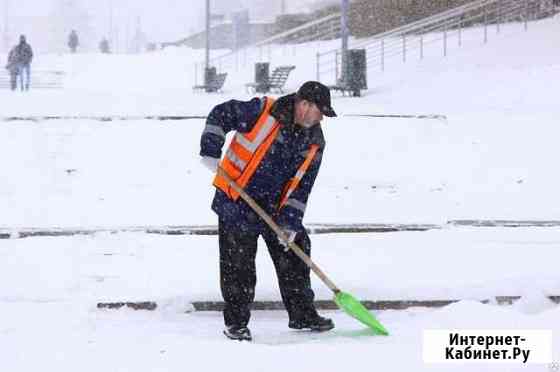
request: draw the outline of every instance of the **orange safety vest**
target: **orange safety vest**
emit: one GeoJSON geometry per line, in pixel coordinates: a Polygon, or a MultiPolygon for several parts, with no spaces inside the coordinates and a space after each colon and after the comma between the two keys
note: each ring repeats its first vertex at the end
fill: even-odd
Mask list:
{"type": "MultiPolygon", "coordinates": [[[[258,118],[252,130],[247,133],[236,132],[223,159],[220,164],[221,168],[227,173],[230,178],[234,181],[242,188],[246,186],[257,169],[268,150],[276,138],[280,129],[280,125],[270,112],[275,100],[269,97],[265,97],[265,106],[258,118]]],[[[290,179],[284,188],[280,201],[279,209],[285,205],[291,193],[296,189],[312,161],[319,148],[317,144],[312,144],[306,158],[298,170],[295,176],[290,179]]],[[[226,179],[217,174],[213,182],[214,186],[220,189],[227,194],[229,198],[235,201],[239,198],[239,194],[229,185],[226,179]]]]}

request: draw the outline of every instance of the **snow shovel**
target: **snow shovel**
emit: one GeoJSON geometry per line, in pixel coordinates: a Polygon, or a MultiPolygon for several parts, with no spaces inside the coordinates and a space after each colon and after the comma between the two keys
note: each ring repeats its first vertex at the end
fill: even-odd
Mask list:
{"type": "Polygon", "coordinates": [[[234,181],[230,178],[222,168],[218,166],[218,174],[225,179],[236,192],[238,192],[245,202],[265,221],[281,240],[287,243],[287,247],[293,251],[298,257],[302,259],[305,263],[321,280],[334,294],[334,301],[340,309],[367,326],[374,331],[375,334],[382,335],[388,335],[389,333],[379,321],[364,307],[362,303],[349,293],[340,290],[297,244],[290,242],[288,236],[258,204],[234,181]]]}

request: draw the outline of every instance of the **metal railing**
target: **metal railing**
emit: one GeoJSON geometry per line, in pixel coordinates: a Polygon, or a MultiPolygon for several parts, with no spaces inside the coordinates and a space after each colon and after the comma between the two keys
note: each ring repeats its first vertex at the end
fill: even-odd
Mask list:
{"type": "MultiPolygon", "coordinates": [[[[478,27],[482,29],[482,37],[485,44],[489,37],[488,29],[493,26],[499,34],[502,24],[516,22],[522,23],[525,31],[528,27],[528,21],[545,17],[555,13],[552,0],[478,0],[376,35],[370,38],[350,41],[349,49],[366,49],[366,56],[367,70],[377,69],[384,71],[388,62],[394,62],[396,57],[404,62],[411,58],[412,51],[418,50],[417,58],[424,59],[425,45],[440,42],[442,49],[442,56],[447,56],[454,36],[459,47],[463,45],[462,31],[468,27],[478,27]]],[[[342,76],[341,55],[340,49],[333,49],[325,52],[317,53],[316,58],[316,65],[317,81],[338,82],[342,76]]]]}
{"type": "MultiPolygon", "coordinates": [[[[257,62],[263,62],[270,61],[272,56],[273,48],[286,48],[291,46],[295,55],[295,45],[311,41],[320,40],[326,40],[339,37],[341,31],[340,18],[340,13],[335,13],[272,36],[266,39],[244,47],[238,50],[210,58],[209,62],[210,66],[216,67],[218,71],[231,70],[237,71],[240,67],[257,62]]],[[[204,74],[204,68],[205,62],[197,62],[194,67],[195,85],[204,74]]]]}

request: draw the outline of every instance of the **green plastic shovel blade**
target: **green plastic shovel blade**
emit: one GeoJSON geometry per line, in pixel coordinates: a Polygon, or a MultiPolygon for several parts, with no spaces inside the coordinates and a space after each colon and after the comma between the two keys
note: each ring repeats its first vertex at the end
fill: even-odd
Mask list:
{"type": "Polygon", "coordinates": [[[364,305],[350,294],[340,291],[335,296],[334,300],[338,307],[357,320],[366,325],[379,335],[389,335],[388,331],[384,327],[364,306],[364,305]]]}

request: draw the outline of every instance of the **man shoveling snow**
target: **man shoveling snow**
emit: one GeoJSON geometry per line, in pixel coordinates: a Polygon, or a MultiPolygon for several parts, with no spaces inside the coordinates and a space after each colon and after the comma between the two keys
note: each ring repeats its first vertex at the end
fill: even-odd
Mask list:
{"type": "MultiPolygon", "coordinates": [[[[325,143],[320,123],[324,115],[331,117],[337,116],[331,106],[329,89],[321,83],[311,81],[302,85],[297,93],[284,96],[276,100],[270,97],[255,98],[247,102],[234,100],[217,105],[209,114],[201,139],[201,162],[214,173],[219,167],[263,208],[286,233],[290,240],[301,246],[306,254],[310,255],[311,243],[302,223],[307,201],[320,167],[325,143]],[[224,158],[220,161],[226,133],[236,131],[224,158]]],[[[262,236],[266,243],[277,273],[282,299],[289,315],[289,327],[295,329],[309,329],[315,331],[328,331],[334,327],[332,320],[319,316],[313,303],[314,293],[311,287],[309,267],[279,239],[272,229],[268,227],[230,185],[226,179],[218,174],[213,183],[217,190],[211,207],[219,216],[220,275],[222,295],[225,301],[224,318],[226,328],[223,333],[233,340],[251,340],[251,333],[247,326],[250,318],[250,306],[254,299],[256,279],[255,260],[258,236],[262,236]]]]}

